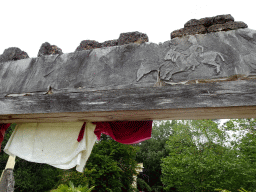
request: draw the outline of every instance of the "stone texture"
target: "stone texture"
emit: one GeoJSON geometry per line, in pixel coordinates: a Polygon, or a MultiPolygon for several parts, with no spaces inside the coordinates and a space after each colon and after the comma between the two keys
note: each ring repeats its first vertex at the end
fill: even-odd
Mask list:
{"type": "Polygon", "coordinates": [[[184,24],[184,27],[189,27],[193,26],[200,25],[200,24],[199,20],[196,19],[192,19],[190,20],[184,24]]]}
{"type": "Polygon", "coordinates": [[[109,40],[102,43],[101,47],[108,47],[117,46],[118,44],[118,39],[114,39],[116,40],[109,40]]]}
{"type": "Polygon", "coordinates": [[[143,33],[141,33],[137,31],[134,32],[122,33],[121,33],[118,40],[118,45],[123,45],[132,43],[136,43],[140,44],[146,42],[150,41],[149,40],[147,35],[143,33]]]}
{"type": "Polygon", "coordinates": [[[121,33],[118,39],[110,40],[108,40],[102,43],[100,43],[94,40],[86,40],[82,41],[78,47],[77,47],[76,51],[87,50],[96,49],[94,48],[109,47],[118,46],[127,44],[134,43],[140,44],[146,42],[148,42],[148,37],[146,34],[142,33],[136,31],[136,32],[121,33]]]}
{"type": "Polygon", "coordinates": [[[1,55],[0,56],[0,63],[3,62],[12,61],[19,60],[27,58],[29,58],[28,54],[20,49],[16,47],[11,47],[9,48],[4,50],[3,54],[1,55]]]}
{"type": "Polygon", "coordinates": [[[173,38],[180,37],[188,35],[203,34],[209,32],[215,32],[233,30],[241,28],[246,28],[248,27],[245,23],[241,22],[234,22],[234,18],[229,14],[225,15],[218,15],[214,17],[209,17],[201,18],[200,20],[194,19],[189,20],[189,21],[184,24],[184,28],[177,30],[173,31],[171,34],[171,39],[173,38]]]}
{"type": "Polygon", "coordinates": [[[192,26],[180,29],[172,32],[171,35],[171,39],[176,37],[180,37],[188,35],[202,34],[207,33],[207,32],[206,28],[202,25],[194,25],[196,26],[192,26]]]}
{"type": "MultiPolygon", "coordinates": [[[[53,55],[46,57],[24,59],[13,62],[0,63],[0,95],[4,96],[9,93],[26,93],[41,92],[46,93],[51,85],[53,94],[58,90],[71,89],[75,92],[81,88],[85,91],[92,90],[112,89],[139,87],[152,86],[157,82],[158,72],[159,70],[160,80],[166,83],[179,82],[198,79],[213,79],[227,77],[237,74],[248,75],[256,75],[256,31],[246,28],[216,33],[210,33],[186,36],[182,38],[175,38],[162,44],[146,43],[139,45],[135,43],[119,46],[111,47],[107,47],[84,51],[79,51],[71,53],[59,55],[53,55]]],[[[8,110],[4,103],[0,103],[0,106],[8,110]]],[[[45,100],[46,104],[50,100],[45,100]]],[[[70,99],[67,95],[67,101],[70,99]]]]}
{"type": "Polygon", "coordinates": [[[206,26],[204,27],[208,27],[214,24],[214,17],[204,17],[206,18],[201,18],[199,21],[200,24],[206,26]]]}
{"type": "Polygon", "coordinates": [[[247,24],[246,24],[243,22],[235,22],[231,21],[223,24],[217,24],[210,26],[207,30],[209,33],[212,32],[226,31],[233,30],[241,28],[246,28],[248,27],[247,24]]]}
{"type": "Polygon", "coordinates": [[[184,24],[184,27],[189,27],[199,25],[205,25],[203,26],[208,27],[215,24],[223,24],[227,22],[234,21],[234,18],[229,14],[227,15],[218,15],[214,17],[209,17],[201,18],[200,20],[194,19],[189,20],[189,21],[184,24]]]}
{"type": "MultiPolygon", "coordinates": [[[[234,75],[256,75],[256,31],[247,28],[245,29],[241,29],[226,31],[221,31],[217,33],[208,33],[201,35],[195,35],[185,36],[182,38],[178,38],[172,39],[168,44],[170,49],[166,49],[163,60],[159,61],[159,68],[156,67],[156,61],[145,59],[141,64],[137,74],[137,82],[147,77],[152,73],[159,71],[160,79],[166,83],[177,83],[183,81],[198,79],[215,79],[225,77],[231,77],[234,75]]],[[[228,22],[231,26],[234,22],[228,22]]]]}
{"type": "Polygon", "coordinates": [[[76,51],[89,50],[97,48],[100,48],[101,47],[101,43],[98,42],[94,40],[83,40],[83,42],[82,40],[80,44],[76,49],[76,51]]]}
{"type": "Polygon", "coordinates": [[[230,21],[234,21],[234,18],[229,14],[225,15],[218,15],[214,17],[214,21],[213,24],[223,24],[230,21]]]}
{"type": "Polygon", "coordinates": [[[55,45],[51,45],[50,43],[46,42],[42,44],[40,48],[38,53],[38,57],[40,57],[46,55],[52,55],[59,54],[59,55],[63,54],[62,50],[55,45]]]}
{"type": "Polygon", "coordinates": [[[15,182],[14,178],[13,169],[5,169],[3,174],[2,179],[0,183],[0,192],[14,192],[14,188],[15,182]]]}

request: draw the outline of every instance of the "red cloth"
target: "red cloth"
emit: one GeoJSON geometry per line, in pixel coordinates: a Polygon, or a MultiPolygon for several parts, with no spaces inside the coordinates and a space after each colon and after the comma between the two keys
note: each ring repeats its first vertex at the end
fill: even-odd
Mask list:
{"type": "Polygon", "coordinates": [[[81,129],[79,133],[77,141],[80,142],[83,138],[84,133],[85,129],[86,122],[83,123],[85,124],[83,124],[81,129]]]}
{"type": "Polygon", "coordinates": [[[1,145],[4,139],[4,136],[6,131],[9,127],[11,124],[0,124],[0,153],[1,151],[1,145]]]}
{"type": "MultiPolygon", "coordinates": [[[[96,127],[94,132],[98,139],[99,141],[102,133],[108,135],[117,142],[125,144],[133,144],[138,143],[151,138],[152,126],[153,121],[121,121],[117,122],[96,122],[96,127]]],[[[82,140],[86,123],[84,123],[81,129],[77,140],[79,141],[82,140]]]]}

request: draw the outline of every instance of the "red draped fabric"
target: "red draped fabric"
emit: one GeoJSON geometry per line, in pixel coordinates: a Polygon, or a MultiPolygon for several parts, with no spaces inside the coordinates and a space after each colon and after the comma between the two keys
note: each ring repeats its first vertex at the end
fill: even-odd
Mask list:
{"type": "Polygon", "coordinates": [[[0,124],[0,153],[1,151],[1,145],[4,139],[4,136],[6,131],[9,127],[11,124],[0,124]]]}
{"type": "MultiPolygon", "coordinates": [[[[96,122],[96,127],[94,132],[98,139],[99,141],[102,133],[110,136],[111,138],[120,143],[127,144],[133,144],[138,143],[151,138],[152,126],[153,121],[121,121],[117,122],[96,122]]],[[[79,141],[82,140],[86,123],[84,123],[82,127],[77,140],[79,141]]]]}
{"type": "MultiPolygon", "coordinates": [[[[94,132],[98,139],[99,141],[101,136],[102,133],[110,136],[111,138],[120,143],[127,144],[133,144],[138,143],[151,138],[152,126],[153,121],[121,121],[117,122],[97,122],[92,124],[96,124],[96,127],[94,132]]],[[[11,124],[0,124],[0,152],[1,150],[1,144],[3,141],[5,133],[8,128],[11,124]]],[[[86,123],[84,123],[80,131],[77,141],[81,141],[83,137],[86,123]]]]}

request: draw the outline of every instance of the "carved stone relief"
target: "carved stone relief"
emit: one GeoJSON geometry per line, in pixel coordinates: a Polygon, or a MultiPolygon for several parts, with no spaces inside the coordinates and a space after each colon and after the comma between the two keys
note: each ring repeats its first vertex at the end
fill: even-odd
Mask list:
{"type": "Polygon", "coordinates": [[[168,47],[165,51],[164,58],[159,60],[158,63],[154,63],[144,60],[141,64],[137,72],[137,82],[146,75],[152,72],[157,72],[159,75],[159,79],[167,83],[170,82],[176,82],[197,79],[206,79],[227,77],[238,74],[247,75],[255,75],[256,69],[256,31],[249,29],[240,29],[233,31],[214,33],[203,35],[194,35],[172,39],[169,43],[168,47]]]}
{"type": "Polygon", "coordinates": [[[22,93],[41,92],[47,92],[51,86],[53,92],[63,89],[101,90],[110,89],[114,89],[138,87],[151,87],[155,83],[157,85],[181,83],[188,81],[226,78],[235,75],[256,76],[256,31],[247,28],[229,31],[222,31],[217,33],[213,33],[185,36],[181,38],[177,38],[158,44],[145,42],[141,44],[133,43],[120,46],[106,47],[98,49],[78,51],[73,53],[58,55],[47,55],[37,58],[30,58],[14,61],[9,61],[4,63],[0,63],[0,92],[2,95],[22,93]]]}

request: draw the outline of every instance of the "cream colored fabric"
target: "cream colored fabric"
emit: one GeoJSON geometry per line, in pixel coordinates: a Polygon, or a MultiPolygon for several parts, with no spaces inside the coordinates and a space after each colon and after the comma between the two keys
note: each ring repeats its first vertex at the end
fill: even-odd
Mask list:
{"type": "Polygon", "coordinates": [[[15,160],[16,156],[9,156],[5,169],[14,169],[15,164],[15,160]]]}
{"type": "Polygon", "coordinates": [[[76,166],[76,171],[83,172],[84,167],[93,147],[95,143],[96,139],[94,132],[96,125],[88,122],[87,121],[83,139],[79,143],[77,140],[80,130],[84,122],[66,122],[64,123],[28,123],[18,124],[15,129],[4,150],[8,154],[13,156],[17,156],[21,158],[31,162],[42,163],[48,164],[61,169],[68,169],[72,168],[76,166]]]}

